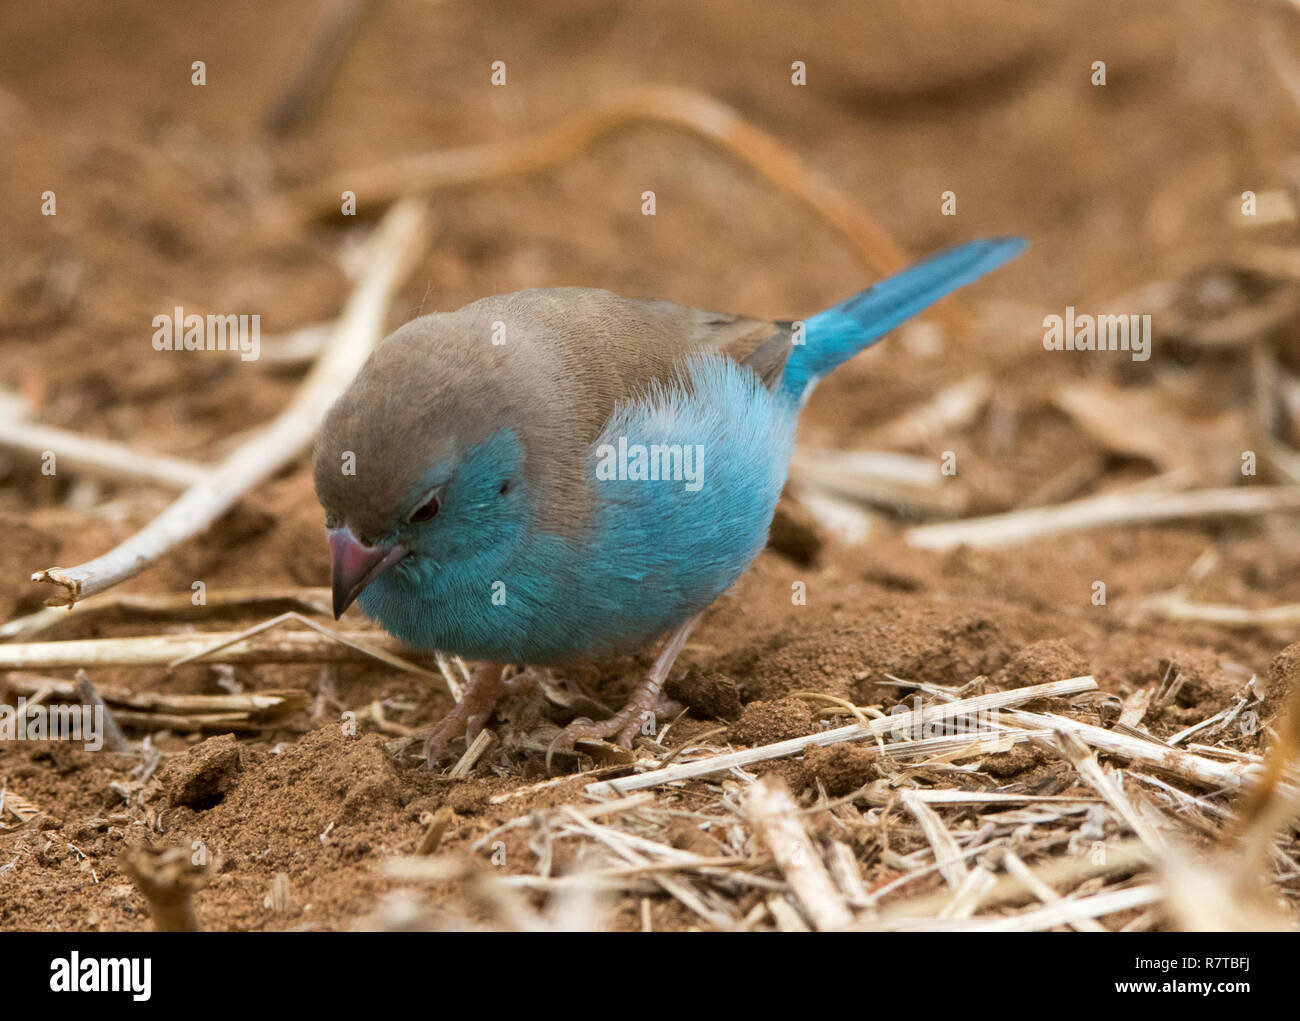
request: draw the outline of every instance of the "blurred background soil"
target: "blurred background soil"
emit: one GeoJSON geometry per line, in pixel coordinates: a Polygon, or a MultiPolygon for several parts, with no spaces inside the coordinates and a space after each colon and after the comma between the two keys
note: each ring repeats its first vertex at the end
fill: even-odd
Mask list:
{"type": "MultiPolygon", "coordinates": [[[[304,57],[322,8],[310,0],[94,4],[49,0],[0,8],[0,231],[0,384],[42,422],[198,461],[214,461],[285,406],[302,375],[222,355],[159,354],[150,346],[152,316],[171,310],[261,312],[263,337],[336,316],[350,289],[338,252],[361,237],[379,212],[358,195],[359,219],[270,229],[261,212],[275,195],[404,155],[532,133],[641,82],[696,88],[726,102],[852,196],[914,257],[954,241],[1015,232],[1032,240],[1027,255],[959,296],[978,324],[969,339],[905,330],[843,368],[818,390],[803,419],[800,442],[820,448],[868,448],[872,431],[949,385],[985,372],[994,395],[975,423],[911,452],[956,452],[972,515],[1018,508],[1073,462],[1100,466],[1074,497],[1140,481],[1169,466],[1102,442],[1056,403],[1062,384],[1112,382],[1135,400],[1175,399],[1185,463],[1203,469],[1251,416],[1253,361],[1240,347],[1188,340],[1205,321],[1297,299],[1297,276],[1244,268],[1220,255],[1244,241],[1293,244],[1294,223],[1247,231],[1232,213],[1244,190],[1291,189],[1297,174],[1297,12],[1280,3],[1063,1],[1037,5],[988,2],[638,3],[574,0],[545,4],[411,0],[374,5],[333,85],[297,132],[272,140],[264,124],[304,57]],[[1044,351],[1042,316],[1105,308],[1151,287],[1163,288],[1153,358],[1044,351]],[[494,60],[506,61],[508,85],[488,84],[494,60]],[[193,60],[206,61],[207,85],[189,84],[193,60]],[[808,85],[791,85],[793,60],[806,61],[808,85]],[[43,191],[57,193],[57,216],[40,215],[43,191]],[[942,192],[956,193],[957,216],[940,215],[942,192]],[[1106,61],[1106,86],[1090,83],[1096,60],[1106,61]]],[[[775,740],[812,726],[782,697],[811,687],[871,704],[897,699],[884,674],[959,686],[981,674],[1010,687],[1090,672],[1121,697],[1178,669],[1188,683],[1150,726],[1166,733],[1217,712],[1256,674],[1270,715],[1289,683],[1272,659],[1297,636],[1294,627],[1231,629],[1134,615],[1142,597],[1181,587],[1191,599],[1256,607],[1300,602],[1300,540],[1293,516],[1091,530],[994,551],[922,552],[903,543],[900,518],[851,546],[817,524],[800,550],[771,549],[706,618],[681,660],[675,694],[692,708],[677,737],[728,723],[735,744],[775,740]],[[807,607],[790,604],[793,583],[807,584],[807,607]]],[[[426,811],[454,809],[446,846],[463,847],[506,819],[577,795],[579,782],[497,806],[489,798],[542,778],[540,755],[487,755],[470,780],[450,781],[389,757],[379,736],[343,737],[337,712],[382,699],[405,700],[413,726],[448,708],[446,695],[379,665],[238,667],[234,680],[248,690],[305,686],[318,696],[313,711],[228,753],[163,735],[176,770],[164,773],[165,810],[124,802],[108,783],[125,780],[131,764],[65,746],[0,746],[0,781],[46,812],[39,835],[0,833],[0,928],[145,928],[145,904],[125,877],[118,854],[150,827],[155,843],[205,843],[222,865],[196,904],[209,928],[351,927],[393,885],[375,872],[379,858],[415,849],[426,811]],[[283,871],[295,891],[289,914],[272,912],[267,891],[283,871]],[[208,792],[185,803],[174,772],[193,767],[208,792]]],[[[759,316],[804,317],[863,287],[872,277],[829,226],[716,149],[662,127],[623,130],[555,170],[437,193],[434,244],[392,310],[390,325],[498,292],[575,283],[759,316]],[[657,192],[657,216],[640,215],[644,190],[657,192]]],[[[42,567],[80,563],[130,535],[166,504],[167,493],[40,473],[38,462],[0,451],[0,621],[37,609],[46,593],[26,579],[42,567]]],[[[210,532],[124,586],[138,592],[329,583],[322,520],[304,460],[249,496],[210,532]]],[[[98,670],[95,681],[144,691],[218,692],[219,670],[197,666],[176,670],[98,670]]],[[[1300,372],[1296,315],[1278,314],[1259,327],[1282,375],[1300,372]]],[[[613,706],[644,662],[592,668],[582,681],[613,706]]],[[[146,633],[139,623],[100,622],[52,631],[50,638],[146,633]]],[[[671,899],[654,904],[656,928],[694,924],[671,899]]],[[[615,904],[615,926],[640,926],[636,900],[615,904]]],[[[516,699],[503,727],[543,712],[516,699]]],[[[461,893],[446,883],[429,896],[453,906],[461,893]]]]}

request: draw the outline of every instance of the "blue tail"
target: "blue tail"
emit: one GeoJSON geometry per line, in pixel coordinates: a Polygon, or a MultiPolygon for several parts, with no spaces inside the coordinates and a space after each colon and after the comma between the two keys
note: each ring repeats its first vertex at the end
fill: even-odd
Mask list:
{"type": "Polygon", "coordinates": [[[806,320],[804,344],[792,347],[781,382],[781,392],[799,400],[808,386],[900,324],[948,294],[1008,262],[1026,249],[1029,243],[1022,238],[1000,238],[969,242],[944,250],[806,320]]]}

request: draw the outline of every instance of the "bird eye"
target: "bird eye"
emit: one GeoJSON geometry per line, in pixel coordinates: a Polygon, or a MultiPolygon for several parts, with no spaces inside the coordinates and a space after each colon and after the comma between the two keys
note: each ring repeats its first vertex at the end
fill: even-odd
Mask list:
{"type": "Polygon", "coordinates": [[[438,514],[441,504],[438,496],[434,495],[409,515],[408,521],[412,523],[423,523],[431,520],[438,514]]]}

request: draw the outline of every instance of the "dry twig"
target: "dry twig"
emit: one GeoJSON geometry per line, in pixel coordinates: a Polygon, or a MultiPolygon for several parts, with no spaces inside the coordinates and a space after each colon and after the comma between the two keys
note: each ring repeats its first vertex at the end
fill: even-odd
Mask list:
{"type": "Polygon", "coordinates": [[[752,786],[745,808],[755,830],[769,849],[814,928],[821,931],[844,929],[853,922],[853,915],[818,854],[804,827],[794,803],[784,785],[770,774],[752,786]]]}
{"type": "Polygon", "coordinates": [[[1049,507],[1037,507],[956,522],[919,526],[906,531],[906,541],[916,548],[948,550],[964,545],[979,548],[1003,548],[1066,532],[1116,525],[1134,525],[1186,519],[1259,515],[1300,510],[1300,486],[1255,486],[1168,493],[1133,492],[1129,491],[1100,495],[1049,507]]]}
{"type": "Polygon", "coordinates": [[[121,860],[125,869],[147,900],[156,930],[166,932],[196,932],[199,928],[192,901],[193,893],[207,884],[211,874],[206,866],[193,864],[191,851],[184,846],[158,850],[145,846],[138,846],[125,851],[121,860]]]}

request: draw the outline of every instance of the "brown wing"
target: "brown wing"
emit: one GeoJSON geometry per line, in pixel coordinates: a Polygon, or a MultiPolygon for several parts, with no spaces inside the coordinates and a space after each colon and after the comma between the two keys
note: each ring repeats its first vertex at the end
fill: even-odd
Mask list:
{"type": "Polygon", "coordinates": [[[519,292],[474,303],[453,316],[487,317],[518,325],[510,336],[527,335],[531,350],[523,351],[510,340],[500,349],[508,360],[531,363],[527,373],[552,377],[551,395],[563,402],[566,395],[582,439],[595,440],[618,401],[645,395],[654,385],[675,381],[683,358],[700,350],[714,349],[751,368],[770,386],[779,376],[789,349],[789,325],[692,308],[663,300],[623,298],[608,291],[578,288],[555,288],[519,292]]]}
{"type": "Polygon", "coordinates": [[[791,323],[769,321],[678,306],[667,302],[648,303],[687,314],[689,321],[688,335],[695,346],[719,349],[739,363],[747,366],[757,373],[769,390],[776,386],[790,352],[791,323]]]}

